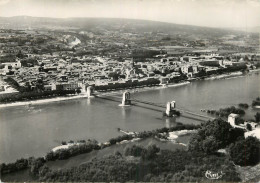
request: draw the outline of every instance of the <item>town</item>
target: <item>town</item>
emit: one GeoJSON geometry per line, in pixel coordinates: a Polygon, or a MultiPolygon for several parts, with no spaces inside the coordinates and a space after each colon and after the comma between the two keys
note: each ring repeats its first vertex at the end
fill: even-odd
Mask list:
{"type": "Polygon", "coordinates": [[[97,91],[120,89],[128,88],[132,86],[140,86],[150,84],[165,85],[202,78],[214,75],[250,70],[258,68],[260,59],[259,46],[254,38],[256,35],[252,33],[245,34],[240,32],[232,34],[229,32],[218,36],[214,39],[184,37],[182,34],[173,35],[167,32],[158,31],[150,32],[141,32],[136,29],[127,31],[123,24],[113,24],[111,30],[100,27],[96,27],[95,32],[69,29],[65,31],[48,29],[44,30],[35,28],[21,30],[9,29],[0,29],[0,75],[5,79],[1,81],[0,89],[2,93],[9,93],[18,90],[24,92],[37,91],[68,90],[77,90],[84,93],[87,86],[94,86],[97,91]],[[11,78],[19,88],[15,88],[6,78],[11,78]],[[240,45],[236,44],[242,40],[246,43],[240,45]]]}

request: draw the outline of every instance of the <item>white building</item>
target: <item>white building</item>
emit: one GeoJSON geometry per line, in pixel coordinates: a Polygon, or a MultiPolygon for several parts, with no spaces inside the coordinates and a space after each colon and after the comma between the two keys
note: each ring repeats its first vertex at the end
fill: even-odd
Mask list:
{"type": "Polygon", "coordinates": [[[228,117],[228,124],[229,122],[232,127],[238,126],[235,124],[236,120],[239,116],[238,114],[231,113],[228,117]]]}
{"type": "Polygon", "coordinates": [[[11,66],[11,69],[16,68],[14,69],[18,68],[16,69],[21,68],[21,63],[19,59],[17,62],[11,62],[3,63],[1,64],[5,66],[5,69],[9,69],[11,66]]]}
{"type": "Polygon", "coordinates": [[[228,66],[232,66],[233,64],[233,62],[228,60],[220,60],[219,63],[220,66],[224,67],[228,66]]]}

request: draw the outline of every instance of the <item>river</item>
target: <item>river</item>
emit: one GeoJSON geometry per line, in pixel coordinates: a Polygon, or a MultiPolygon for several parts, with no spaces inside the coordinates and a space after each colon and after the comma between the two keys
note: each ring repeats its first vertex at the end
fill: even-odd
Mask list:
{"type": "MultiPolygon", "coordinates": [[[[64,140],[96,139],[101,142],[107,141],[110,138],[122,135],[116,128],[132,131],[139,131],[150,130],[167,126],[172,126],[175,124],[174,120],[162,117],[162,112],[159,112],[138,106],[122,107],[118,106],[119,103],[99,98],[91,98],[89,99],[81,99],[26,106],[9,107],[0,109],[0,162],[12,162],[21,157],[40,156],[44,155],[54,147],[60,144],[64,140]]],[[[161,89],[133,93],[131,97],[157,103],[166,104],[167,101],[176,100],[177,107],[201,114],[200,109],[218,109],[222,107],[227,107],[241,103],[246,103],[251,104],[252,100],[260,95],[260,75],[251,72],[250,74],[242,77],[218,80],[196,81],[186,85],[161,89]]],[[[186,117],[179,117],[176,122],[199,124],[202,121],[186,117]]],[[[259,109],[248,108],[246,118],[252,118],[259,109]]]]}

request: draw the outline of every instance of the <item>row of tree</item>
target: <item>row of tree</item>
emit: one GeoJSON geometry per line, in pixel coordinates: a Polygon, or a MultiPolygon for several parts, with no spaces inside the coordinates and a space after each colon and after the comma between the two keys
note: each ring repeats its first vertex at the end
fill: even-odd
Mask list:
{"type": "Polygon", "coordinates": [[[35,91],[29,92],[17,93],[13,93],[0,95],[0,103],[7,103],[21,101],[27,101],[31,100],[42,99],[51,98],[59,96],[65,96],[71,94],[76,94],[76,91],[74,90],[52,90],[52,91],[34,92],[35,91]]]}
{"type": "Polygon", "coordinates": [[[164,127],[164,128],[157,129],[150,131],[146,131],[140,132],[134,135],[127,135],[119,136],[115,138],[111,138],[109,141],[110,144],[112,145],[120,142],[124,140],[132,140],[134,138],[140,138],[142,139],[150,137],[157,137],[162,133],[168,133],[174,131],[186,130],[190,130],[199,129],[200,127],[200,125],[187,124],[177,123],[176,126],[169,128],[164,127]]]}
{"type": "Polygon", "coordinates": [[[247,109],[249,106],[247,103],[240,103],[237,105],[241,108],[247,109]]]}
{"type": "Polygon", "coordinates": [[[34,175],[38,175],[40,167],[44,165],[45,161],[46,162],[44,158],[40,157],[40,158],[29,157],[31,158],[25,159],[23,158],[16,161],[17,162],[6,164],[4,163],[0,164],[1,175],[10,173],[22,170],[29,168],[30,168],[30,172],[34,175]]]}
{"type": "Polygon", "coordinates": [[[206,110],[206,112],[211,114],[223,117],[228,117],[229,115],[229,114],[233,113],[241,115],[244,115],[245,113],[245,111],[244,110],[240,108],[236,108],[235,106],[230,106],[232,107],[222,108],[218,110],[206,110]]]}
{"type": "Polygon", "coordinates": [[[95,86],[95,90],[100,91],[115,90],[119,90],[129,88],[133,88],[147,86],[155,86],[160,84],[160,81],[156,79],[148,79],[144,81],[136,81],[138,80],[131,82],[121,83],[117,83],[113,84],[103,85],[95,86]]]}
{"type": "Polygon", "coordinates": [[[203,69],[196,74],[194,75],[197,77],[206,77],[212,75],[218,75],[228,73],[240,71],[244,71],[248,68],[247,67],[246,65],[236,65],[238,66],[233,66],[225,68],[220,68],[216,70],[208,71],[207,72],[203,69]]]}
{"type": "Polygon", "coordinates": [[[70,146],[68,149],[60,149],[54,152],[54,151],[49,151],[45,157],[46,161],[50,161],[61,160],[67,159],[74,156],[85,153],[88,153],[92,151],[93,150],[99,150],[100,148],[96,140],[90,140],[84,143],[81,143],[70,146]]]}

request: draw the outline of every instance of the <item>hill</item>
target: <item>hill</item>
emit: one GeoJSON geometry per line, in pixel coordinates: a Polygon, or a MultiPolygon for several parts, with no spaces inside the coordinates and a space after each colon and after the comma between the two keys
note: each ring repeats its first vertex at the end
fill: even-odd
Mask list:
{"type": "Polygon", "coordinates": [[[168,23],[155,21],[143,20],[130,19],[108,18],[51,18],[41,17],[19,16],[15,17],[0,17],[0,27],[3,28],[18,29],[31,28],[40,29],[38,28],[57,29],[78,29],[86,31],[105,30],[114,31],[118,31],[134,33],[142,33],[146,32],[148,33],[157,32],[172,35],[196,35],[202,37],[209,38],[222,36],[232,34],[246,34],[240,31],[227,29],[213,28],[187,25],[168,23]]]}

